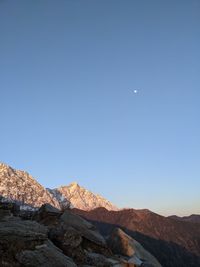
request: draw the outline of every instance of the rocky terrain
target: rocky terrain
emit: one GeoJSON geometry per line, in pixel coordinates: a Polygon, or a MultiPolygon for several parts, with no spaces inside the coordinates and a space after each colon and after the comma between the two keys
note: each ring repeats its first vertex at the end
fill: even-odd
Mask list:
{"type": "Polygon", "coordinates": [[[27,203],[31,207],[39,207],[43,204],[48,203],[57,208],[65,209],[69,207],[74,208],[85,210],[89,210],[100,207],[104,207],[109,210],[117,210],[117,208],[110,202],[99,195],[96,195],[84,188],[80,186],[76,183],[72,183],[68,186],[64,186],[54,189],[46,189],[35,180],[31,175],[26,172],[14,169],[6,164],[0,163],[0,195],[9,200],[17,201],[22,207],[26,208],[27,203]]]}
{"type": "Polygon", "coordinates": [[[1,219],[0,226],[0,244],[1,266],[75,266],[149,266],[178,267],[200,267],[200,237],[199,214],[181,218],[176,216],[164,217],[147,210],[141,210],[127,209],[119,210],[111,203],[100,196],[96,195],[75,183],[55,189],[46,189],[41,185],[30,175],[26,172],[16,170],[5,164],[0,164],[0,215],[1,219]],[[52,265],[48,262],[49,258],[52,265]]]}
{"type": "Polygon", "coordinates": [[[118,228],[113,231],[106,240],[91,223],[85,220],[79,216],[74,214],[69,210],[61,211],[48,204],[44,204],[38,211],[32,212],[24,211],[23,213],[13,214],[7,206],[1,206],[0,211],[0,266],[19,267],[74,267],[78,266],[83,267],[135,267],[139,266],[144,267],[161,267],[160,263],[136,241],[118,228]]]}
{"type": "Polygon", "coordinates": [[[115,206],[110,202],[101,196],[100,195],[96,195],[84,188],[79,185],[78,183],[74,182],[67,186],[62,186],[58,188],[49,191],[60,203],[63,207],[70,205],[71,208],[75,208],[83,210],[91,210],[100,207],[104,207],[108,210],[117,210],[117,207],[115,206]]]}
{"type": "Polygon", "coordinates": [[[146,249],[159,260],[163,267],[196,267],[200,266],[200,228],[198,224],[194,223],[176,220],[159,215],[147,210],[142,210],[126,209],[118,211],[109,211],[103,208],[99,208],[91,211],[85,211],[74,209],[73,212],[80,215],[89,220],[96,225],[103,235],[106,236],[116,227],[120,227],[129,235],[138,241],[146,249]]]}
{"type": "Polygon", "coordinates": [[[43,204],[48,203],[60,209],[60,205],[57,199],[56,199],[41,185],[29,174],[27,172],[16,170],[5,164],[0,163],[0,195],[4,197],[9,200],[19,202],[23,206],[24,203],[29,205],[32,207],[39,207],[43,204]]]}

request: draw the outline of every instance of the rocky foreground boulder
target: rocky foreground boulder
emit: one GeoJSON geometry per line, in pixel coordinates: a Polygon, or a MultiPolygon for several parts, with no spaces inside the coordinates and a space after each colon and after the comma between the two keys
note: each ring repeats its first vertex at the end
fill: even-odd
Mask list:
{"type": "MultiPolygon", "coordinates": [[[[67,210],[62,213],[54,208],[50,209],[49,205],[43,205],[39,211],[35,218],[38,222],[45,225],[49,229],[48,232],[49,239],[58,247],[62,250],[64,254],[74,259],[76,263],[80,265],[85,263],[89,264],[94,263],[94,257],[91,256],[90,252],[96,253],[97,262],[99,257],[97,254],[99,254],[105,258],[114,256],[108,247],[106,242],[104,238],[97,230],[93,225],[79,216],[74,214],[69,210],[67,210]]],[[[105,263],[105,259],[100,261],[105,265],[100,265],[100,263],[96,263],[96,266],[108,266],[105,263]]],[[[113,264],[109,262],[109,266],[113,266],[113,264]]]]}
{"type": "Polygon", "coordinates": [[[74,214],[69,210],[62,212],[48,204],[44,204],[37,212],[33,212],[32,216],[21,216],[20,212],[17,216],[13,216],[12,212],[8,210],[0,210],[0,266],[19,267],[74,267],[78,266],[83,267],[129,267],[148,266],[147,265],[153,267],[160,267],[156,260],[137,243],[119,229],[113,231],[107,243],[105,239],[92,224],[79,216],[74,214]]]}
{"type": "Polygon", "coordinates": [[[129,258],[128,262],[136,265],[143,266],[151,266],[149,265],[156,267],[161,267],[161,265],[154,256],[150,254],[147,250],[145,250],[141,244],[132,238],[119,228],[115,228],[112,232],[108,240],[109,247],[112,249],[113,253],[125,256],[129,258]]]}
{"type": "Polygon", "coordinates": [[[26,266],[37,267],[41,266],[48,267],[75,267],[77,266],[72,259],[63,254],[61,250],[56,247],[48,238],[48,229],[44,226],[33,221],[24,221],[19,218],[10,216],[5,216],[0,218],[0,266],[21,267],[26,266]]]}

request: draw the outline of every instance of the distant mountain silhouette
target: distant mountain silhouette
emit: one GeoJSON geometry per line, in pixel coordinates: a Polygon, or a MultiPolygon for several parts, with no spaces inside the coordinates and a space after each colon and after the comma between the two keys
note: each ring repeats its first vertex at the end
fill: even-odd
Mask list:
{"type": "Polygon", "coordinates": [[[196,223],[200,223],[200,215],[195,214],[191,214],[193,215],[181,217],[174,215],[167,217],[169,218],[181,221],[190,222],[196,223]]]}

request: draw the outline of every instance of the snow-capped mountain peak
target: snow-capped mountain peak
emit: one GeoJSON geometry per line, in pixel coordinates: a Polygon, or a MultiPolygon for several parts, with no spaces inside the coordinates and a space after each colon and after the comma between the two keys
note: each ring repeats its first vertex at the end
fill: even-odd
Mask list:
{"type": "Polygon", "coordinates": [[[70,207],[72,207],[84,210],[91,210],[99,207],[103,207],[107,209],[108,210],[117,210],[117,207],[107,200],[101,196],[97,194],[95,194],[81,186],[76,182],[74,182],[66,186],[62,186],[58,188],[49,191],[53,194],[53,196],[57,198],[61,204],[62,205],[66,206],[66,199],[70,203],[70,207]],[[63,200],[65,201],[61,201],[61,196],[63,200]]]}
{"type": "Polygon", "coordinates": [[[1,196],[9,200],[18,202],[22,205],[27,204],[33,207],[40,207],[43,203],[48,203],[60,209],[60,205],[57,199],[56,199],[41,185],[29,174],[26,172],[14,169],[4,163],[0,163],[0,196],[1,196]]]}
{"type": "Polygon", "coordinates": [[[16,170],[9,166],[3,163],[0,163],[0,196],[9,201],[13,201],[18,202],[22,206],[28,205],[32,207],[39,207],[43,204],[48,203],[57,208],[76,208],[84,210],[91,210],[99,207],[103,207],[109,210],[117,210],[117,207],[107,200],[101,196],[93,193],[86,189],[82,187],[76,182],[72,182],[71,184],[54,189],[46,189],[40,184],[28,173],[20,170],[16,170]]]}

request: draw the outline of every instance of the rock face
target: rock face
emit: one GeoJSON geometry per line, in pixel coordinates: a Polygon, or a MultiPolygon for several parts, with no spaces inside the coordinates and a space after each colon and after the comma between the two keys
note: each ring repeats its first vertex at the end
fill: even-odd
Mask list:
{"type": "Polygon", "coordinates": [[[106,243],[104,238],[103,237],[91,223],[78,216],[74,214],[70,211],[65,211],[60,218],[61,223],[68,227],[72,227],[78,231],[83,237],[97,244],[97,245],[106,246],[106,243]]]}
{"type": "Polygon", "coordinates": [[[133,239],[126,234],[119,228],[115,228],[112,232],[109,238],[108,242],[110,247],[115,254],[122,254],[122,255],[130,257],[134,255],[135,251],[134,247],[134,243],[133,239]]]}
{"type": "Polygon", "coordinates": [[[46,242],[46,243],[40,246],[37,246],[35,250],[25,250],[21,252],[16,255],[16,258],[19,262],[21,264],[24,266],[33,266],[37,267],[41,266],[46,267],[62,267],[60,266],[67,267],[75,267],[77,266],[71,259],[66,256],[57,248],[50,242],[46,242]]]}
{"type": "Polygon", "coordinates": [[[19,267],[23,266],[38,267],[42,266],[47,267],[76,267],[76,264],[70,258],[63,254],[61,250],[54,246],[52,242],[48,238],[48,230],[45,226],[41,225],[36,222],[32,221],[24,221],[16,217],[6,216],[0,216],[0,266],[4,267],[5,266],[19,267]]]}
{"type": "Polygon", "coordinates": [[[130,258],[128,262],[133,263],[140,266],[145,263],[146,264],[150,264],[154,267],[161,267],[160,263],[157,260],[157,259],[142,247],[141,244],[132,238],[119,228],[115,228],[112,232],[109,238],[108,242],[109,246],[114,253],[117,254],[121,254],[130,258]]]}
{"type": "Polygon", "coordinates": [[[39,207],[43,204],[48,203],[55,207],[60,208],[60,205],[58,201],[41,185],[30,175],[27,172],[16,170],[12,168],[5,164],[0,163],[0,195],[4,197],[9,200],[14,201],[20,202],[21,204],[25,203],[33,207],[39,207]]]}
{"type": "Polygon", "coordinates": [[[74,214],[69,210],[65,210],[62,214],[58,211],[44,207],[47,205],[43,205],[40,209],[35,217],[38,222],[44,224],[50,230],[48,235],[51,241],[58,247],[68,256],[74,258],[77,263],[80,264],[87,263],[88,256],[88,252],[92,251],[96,253],[100,253],[106,255],[111,255],[111,253],[107,246],[106,242],[104,238],[97,230],[93,225],[79,216],[74,214]],[[54,216],[54,218],[51,217],[54,216]]]}
{"type": "Polygon", "coordinates": [[[57,200],[65,207],[65,206],[69,206],[72,208],[76,208],[84,210],[91,210],[99,207],[103,207],[107,209],[108,210],[117,210],[117,207],[115,206],[110,202],[99,195],[96,195],[82,187],[77,184],[79,183],[74,182],[67,186],[62,186],[58,188],[51,190],[50,191],[57,200]]]}

